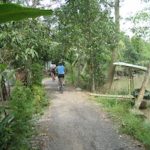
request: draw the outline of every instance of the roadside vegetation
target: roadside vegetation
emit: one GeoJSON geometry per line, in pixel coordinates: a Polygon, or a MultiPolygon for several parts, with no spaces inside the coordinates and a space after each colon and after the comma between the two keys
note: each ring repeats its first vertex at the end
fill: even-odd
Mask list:
{"type": "Polygon", "coordinates": [[[44,62],[42,58],[43,57],[38,50],[42,46],[38,40],[39,36],[37,35],[41,32],[35,32],[34,30],[38,30],[43,29],[41,25],[36,26],[37,21],[26,20],[18,22],[3,23],[12,20],[19,20],[23,18],[34,17],[44,15],[48,15],[52,12],[47,10],[47,11],[36,9],[24,8],[18,5],[12,4],[7,4],[1,5],[6,1],[0,1],[1,14],[0,29],[1,27],[0,36],[0,98],[0,150],[26,150],[31,149],[31,138],[35,131],[34,127],[36,122],[35,120],[42,112],[44,107],[48,105],[49,103],[44,90],[42,86],[43,72],[43,66],[44,62]],[[20,12],[24,12],[22,17],[20,12]],[[10,13],[10,16],[6,16],[10,13]],[[12,12],[13,14],[12,18],[11,16],[12,12]]]}
{"type": "Polygon", "coordinates": [[[25,150],[30,149],[30,144],[31,136],[35,133],[34,128],[35,123],[36,123],[35,119],[42,113],[44,107],[50,104],[46,97],[43,87],[38,85],[33,85],[35,86],[29,87],[25,86],[20,83],[16,83],[16,85],[14,86],[8,103],[3,104],[0,106],[1,110],[0,115],[0,139],[1,137],[0,145],[1,149],[5,149],[3,150],[10,149],[14,150],[18,149],[25,150]]]}
{"type": "Polygon", "coordinates": [[[95,101],[101,105],[102,107],[103,105],[104,110],[106,110],[111,118],[116,122],[119,124],[120,128],[120,132],[130,135],[144,144],[147,149],[149,149],[150,147],[150,121],[146,121],[144,117],[139,115],[139,116],[132,113],[131,112],[130,110],[133,108],[133,103],[130,101],[119,101],[115,99],[97,98],[95,98],[95,101]]]}

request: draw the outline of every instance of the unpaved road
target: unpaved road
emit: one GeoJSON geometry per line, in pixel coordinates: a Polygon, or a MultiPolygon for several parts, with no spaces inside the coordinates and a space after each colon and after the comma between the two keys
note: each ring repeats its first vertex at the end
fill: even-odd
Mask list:
{"type": "Polygon", "coordinates": [[[49,78],[43,81],[48,94],[52,98],[52,102],[49,108],[45,112],[38,122],[37,129],[38,127],[39,135],[35,139],[34,145],[41,150],[144,150],[139,143],[126,136],[120,135],[117,131],[112,122],[107,118],[105,114],[94,102],[90,101],[88,96],[86,93],[73,90],[66,89],[63,94],[59,93],[57,90],[57,82],[52,82],[49,78]]]}

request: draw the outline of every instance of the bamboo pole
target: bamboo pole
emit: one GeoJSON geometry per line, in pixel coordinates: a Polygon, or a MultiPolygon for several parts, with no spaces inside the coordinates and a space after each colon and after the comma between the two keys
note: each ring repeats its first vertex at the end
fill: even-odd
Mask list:
{"type": "Polygon", "coordinates": [[[112,98],[125,99],[133,99],[135,98],[131,95],[111,95],[103,94],[89,93],[90,96],[101,97],[112,98]]]}
{"type": "Polygon", "coordinates": [[[147,70],[147,72],[145,74],[144,81],[143,79],[142,85],[140,89],[140,90],[137,100],[135,104],[135,108],[138,109],[140,108],[140,105],[143,99],[146,87],[149,81],[150,77],[150,65],[149,63],[147,70]]]}

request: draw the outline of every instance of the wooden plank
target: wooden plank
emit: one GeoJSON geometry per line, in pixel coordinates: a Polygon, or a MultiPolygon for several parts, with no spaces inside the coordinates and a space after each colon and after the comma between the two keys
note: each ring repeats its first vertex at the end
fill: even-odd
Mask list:
{"type": "Polygon", "coordinates": [[[135,98],[131,95],[111,95],[103,94],[89,93],[90,96],[100,97],[113,98],[126,99],[132,99],[135,98]]]}

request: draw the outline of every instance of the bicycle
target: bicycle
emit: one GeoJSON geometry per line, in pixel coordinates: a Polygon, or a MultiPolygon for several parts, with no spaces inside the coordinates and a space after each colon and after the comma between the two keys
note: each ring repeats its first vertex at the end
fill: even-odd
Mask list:
{"type": "Polygon", "coordinates": [[[52,81],[55,81],[55,73],[53,72],[51,72],[51,75],[52,81]]]}
{"type": "Polygon", "coordinates": [[[59,90],[62,94],[64,89],[63,84],[63,78],[61,76],[59,79],[59,90]]]}
{"type": "Polygon", "coordinates": [[[50,71],[50,75],[52,79],[52,81],[55,81],[55,68],[52,68],[50,71]]]}

